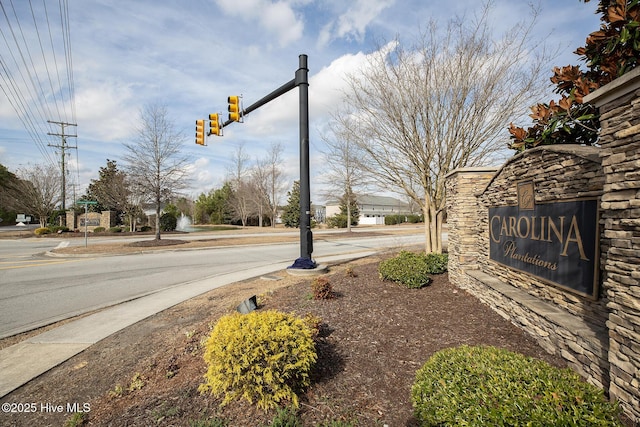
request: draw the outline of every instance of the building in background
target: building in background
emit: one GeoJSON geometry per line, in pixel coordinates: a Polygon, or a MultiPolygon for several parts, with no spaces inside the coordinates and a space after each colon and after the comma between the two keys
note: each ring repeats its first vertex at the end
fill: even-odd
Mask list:
{"type": "MultiPolygon", "coordinates": [[[[356,201],[359,211],[359,225],[385,225],[385,216],[392,215],[411,215],[416,213],[411,211],[409,204],[401,201],[392,197],[368,195],[356,195],[356,201]]],[[[340,201],[336,199],[325,202],[325,218],[329,218],[340,213],[340,201]]]]}

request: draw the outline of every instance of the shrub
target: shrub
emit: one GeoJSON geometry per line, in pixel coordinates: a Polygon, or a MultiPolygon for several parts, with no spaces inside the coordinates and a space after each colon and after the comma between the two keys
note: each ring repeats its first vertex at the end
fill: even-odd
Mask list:
{"type": "MultiPolygon", "coordinates": [[[[327,226],[330,228],[347,228],[348,225],[347,216],[346,214],[336,214],[331,217],[327,218],[327,226]]],[[[359,218],[352,214],[351,223],[352,227],[358,225],[359,218]]]]}
{"type": "Polygon", "coordinates": [[[331,299],[335,297],[332,286],[330,282],[327,277],[323,276],[319,276],[313,280],[311,286],[314,300],[322,300],[331,299]]]}
{"type": "Polygon", "coordinates": [[[283,408],[279,408],[273,420],[269,425],[269,427],[303,427],[302,421],[298,415],[296,409],[288,407],[283,408]]]}
{"type": "Polygon", "coordinates": [[[141,232],[147,232],[152,230],[152,227],[150,226],[145,226],[147,225],[143,226],[140,229],[141,232]]]}
{"type": "Polygon", "coordinates": [[[40,227],[34,230],[34,234],[39,236],[41,235],[50,234],[51,232],[49,228],[45,227],[40,227]]]}
{"type": "Polygon", "coordinates": [[[119,233],[123,231],[124,230],[120,227],[116,227],[118,226],[114,227],[110,227],[108,230],[109,233],[119,233]]]}
{"type": "Polygon", "coordinates": [[[93,230],[94,234],[95,233],[105,232],[106,231],[105,227],[98,226],[100,227],[95,227],[93,230]]]}
{"type": "Polygon", "coordinates": [[[49,226],[48,229],[49,227],[50,232],[56,234],[56,233],[67,232],[69,231],[69,228],[65,226],[49,226]]]}
{"type": "Polygon", "coordinates": [[[277,407],[281,401],[290,401],[297,408],[298,402],[296,392],[310,384],[310,372],[317,359],[312,333],[305,321],[289,314],[272,310],[264,312],[254,311],[248,314],[235,313],[223,317],[217,322],[206,343],[204,358],[208,367],[204,383],[198,388],[203,393],[208,391],[215,396],[224,396],[222,406],[236,399],[243,398],[252,403],[256,401],[258,407],[265,409],[277,407]]]}
{"type": "Polygon", "coordinates": [[[423,217],[422,215],[421,215],[412,214],[407,216],[407,222],[414,224],[424,222],[423,217]]]}
{"type": "Polygon", "coordinates": [[[160,217],[160,230],[166,232],[175,231],[177,227],[177,216],[171,212],[163,213],[160,217]]]}
{"type": "Polygon", "coordinates": [[[556,368],[542,361],[494,347],[477,347],[461,346],[440,351],[434,354],[417,373],[411,392],[415,415],[423,425],[514,426],[620,426],[618,407],[608,402],[600,389],[583,381],[574,371],[556,368]]]}
{"type": "Polygon", "coordinates": [[[400,224],[404,222],[404,217],[405,216],[392,214],[393,215],[386,215],[384,219],[385,225],[393,225],[400,224]]]}
{"type": "Polygon", "coordinates": [[[431,281],[430,274],[440,274],[447,270],[448,254],[434,254],[414,253],[406,251],[401,251],[398,256],[381,262],[378,269],[380,277],[386,280],[390,280],[404,285],[410,288],[419,288],[428,285],[431,281]]]}
{"type": "Polygon", "coordinates": [[[358,274],[352,266],[347,266],[347,268],[345,270],[345,275],[348,277],[354,278],[358,277],[358,274]]]}

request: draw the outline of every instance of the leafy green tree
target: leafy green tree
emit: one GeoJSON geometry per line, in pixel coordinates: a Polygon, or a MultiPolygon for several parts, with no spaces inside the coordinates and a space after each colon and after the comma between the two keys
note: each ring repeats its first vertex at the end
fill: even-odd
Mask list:
{"type": "Polygon", "coordinates": [[[222,188],[211,190],[208,194],[202,193],[195,202],[194,211],[194,223],[226,224],[230,223],[232,217],[232,213],[229,201],[233,194],[230,182],[225,182],[222,188]]]}
{"type": "Polygon", "coordinates": [[[287,193],[288,201],[282,219],[285,227],[297,228],[299,227],[300,213],[300,184],[298,180],[296,180],[293,185],[292,190],[287,193]]]}
{"type": "Polygon", "coordinates": [[[510,148],[520,151],[540,145],[557,144],[579,144],[592,145],[597,142],[599,125],[599,115],[595,107],[583,102],[583,97],[636,67],[640,56],[640,3],[636,0],[600,0],[597,12],[601,14],[602,27],[587,37],[585,46],[578,48],[575,52],[587,65],[586,71],[577,66],[554,67],[551,80],[556,86],[555,92],[562,96],[559,101],[552,100],[547,103],[539,103],[531,107],[534,125],[526,129],[510,124],[509,131],[511,135],[510,148]]]}
{"type": "Polygon", "coordinates": [[[3,225],[14,223],[17,213],[14,208],[15,204],[15,198],[10,189],[14,187],[18,181],[18,177],[7,169],[4,165],[0,164],[0,217],[3,225]]]}
{"type": "Polygon", "coordinates": [[[352,226],[358,225],[359,221],[359,209],[357,205],[356,197],[351,188],[347,187],[346,191],[340,199],[340,213],[335,215],[327,220],[330,227],[342,228],[346,228],[350,231],[352,226]]]}
{"type": "Polygon", "coordinates": [[[160,220],[160,224],[161,230],[165,232],[174,231],[177,227],[177,216],[175,211],[168,211],[170,212],[165,212],[161,215],[160,220]]]}
{"type": "Polygon", "coordinates": [[[122,215],[129,210],[129,201],[131,194],[126,173],[118,168],[116,161],[107,159],[107,164],[99,169],[99,178],[91,181],[87,189],[86,199],[98,201],[98,205],[89,208],[97,211],[108,210],[116,211],[119,220],[121,220],[122,215]]]}

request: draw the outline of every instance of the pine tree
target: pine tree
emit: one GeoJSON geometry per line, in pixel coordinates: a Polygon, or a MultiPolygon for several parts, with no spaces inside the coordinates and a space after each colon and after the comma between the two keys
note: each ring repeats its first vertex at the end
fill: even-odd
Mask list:
{"type": "Polygon", "coordinates": [[[297,228],[299,227],[300,213],[300,184],[298,180],[294,181],[292,190],[287,193],[288,199],[288,203],[286,207],[283,216],[283,222],[286,227],[297,228]]]}

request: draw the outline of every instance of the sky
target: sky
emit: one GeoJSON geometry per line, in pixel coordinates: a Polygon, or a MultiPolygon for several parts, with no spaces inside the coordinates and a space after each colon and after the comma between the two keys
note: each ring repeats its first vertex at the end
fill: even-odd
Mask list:
{"type": "MultiPolygon", "coordinates": [[[[290,184],[299,177],[299,149],[298,90],[293,90],[246,116],[244,122],[225,127],[223,137],[209,136],[205,147],[194,144],[195,121],[218,111],[226,121],[227,95],[242,95],[245,108],[294,78],[300,54],[308,55],[311,182],[312,202],[323,202],[322,189],[317,178],[323,172],[322,135],[343,100],[346,76],[359,70],[371,53],[395,38],[410,45],[431,19],[443,26],[456,15],[478,12],[481,3],[476,0],[275,0],[0,0],[0,163],[13,172],[37,163],[60,163],[61,132],[69,136],[66,160],[69,176],[68,200],[79,199],[110,158],[123,167],[124,143],[133,142],[144,105],[164,105],[175,128],[184,135],[183,151],[189,158],[189,198],[221,186],[240,145],[252,160],[265,157],[270,146],[278,142],[284,147],[283,166],[290,184]]],[[[540,13],[533,38],[558,49],[558,56],[548,68],[557,65],[581,64],[574,52],[599,25],[596,0],[586,3],[576,0],[539,0],[540,13]]],[[[498,37],[529,13],[529,0],[493,0],[490,19],[498,37]]]]}

